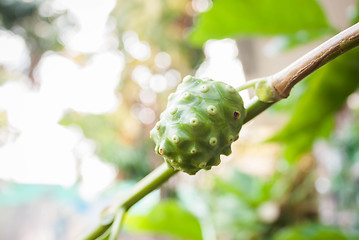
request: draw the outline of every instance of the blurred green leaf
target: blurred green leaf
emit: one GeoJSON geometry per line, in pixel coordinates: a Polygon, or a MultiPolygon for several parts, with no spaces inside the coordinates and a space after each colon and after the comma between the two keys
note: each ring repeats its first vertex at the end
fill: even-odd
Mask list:
{"type": "Polygon", "coordinates": [[[272,178],[264,180],[246,174],[236,170],[231,172],[230,179],[216,178],[215,184],[215,188],[219,191],[221,195],[229,194],[233,194],[243,201],[244,201],[251,206],[254,207],[259,205],[266,201],[279,199],[283,196],[289,185],[285,182],[281,181],[281,175],[276,175],[272,176],[272,178]]]}
{"type": "Polygon", "coordinates": [[[236,195],[240,198],[251,204],[256,203],[260,203],[263,198],[268,198],[268,196],[262,196],[267,193],[261,191],[264,185],[264,184],[259,178],[255,178],[251,176],[245,174],[238,171],[232,171],[231,177],[230,179],[216,178],[216,187],[221,191],[226,194],[230,193],[236,195]]]}
{"type": "Polygon", "coordinates": [[[6,1],[0,1],[0,24],[2,21],[4,25],[8,28],[12,27],[13,26],[26,17],[33,15],[36,12],[39,5],[41,1],[38,0],[34,1],[9,0],[8,0],[4,0],[6,1]]]}
{"type": "Polygon", "coordinates": [[[277,44],[277,51],[283,51],[291,49],[299,45],[311,42],[322,37],[330,35],[337,33],[337,31],[333,29],[312,30],[308,30],[304,29],[292,34],[286,34],[282,35],[275,39],[279,44],[277,44]]]}
{"type": "Polygon", "coordinates": [[[181,207],[174,201],[168,201],[166,202],[162,202],[154,207],[147,215],[141,216],[128,216],[126,219],[125,225],[128,230],[132,232],[143,233],[157,234],[171,236],[177,239],[196,240],[202,240],[202,236],[201,229],[200,225],[197,219],[189,212],[181,207]]]}
{"type": "Polygon", "coordinates": [[[339,230],[335,227],[331,226],[325,226],[313,223],[308,224],[310,223],[299,226],[291,227],[283,229],[272,238],[274,240],[344,240],[355,239],[346,235],[339,230]]]}
{"type": "Polygon", "coordinates": [[[289,161],[294,161],[302,154],[310,151],[313,143],[318,137],[327,137],[332,131],[334,124],[334,117],[336,112],[340,110],[345,103],[348,96],[356,90],[359,85],[359,81],[357,78],[359,74],[359,49],[354,49],[340,57],[331,63],[314,73],[308,80],[308,88],[304,93],[294,108],[291,118],[285,127],[270,140],[274,141],[278,141],[285,144],[285,158],[289,161]]]}
{"type": "MultiPolygon", "coordinates": [[[[291,183],[287,177],[283,177],[283,175],[277,174],[265,180],[257,177],[248,175],[237,170],[233,170],[224,178],[220,176],[215,176],[213,184],[213,188],[210,192],[206,189],[200,192],[206,201],[206,205],[209,209],[210,217],[206,216],[206,219],[210,219],[218,237],[222,237],[226,239],[246,240],[251,239],[262,239],[269,236],[268,227],[268,221],[272,224],[279,216],[275,216],[277,211],[283,203],[283,198],[286,194],[291,183]],[[269,210],[275,213],[271,220],[263,220],[267,215],[263,213],[263,209],[269,210]]],[[[291,221],[287,219],[288,224],[291,221]]]]}
{"type": "Polygon", "coordinates": [[[351,21],[353,25],[354,24],[358,22],[359,22],[359,0],[356,0],[356,4],[354,13],[351,17],[351,21]]]}
{"type": "Polygon", "coordinates": [[[216,0],[212,8],[199,16],[189,37],[190,42],[195,45],[199,46],[209,39],[220,39],[228,37],[233,37],[253,35],[287,35],[294,39],[297,35],[297,41],[305,39],[312,39],[328,32],[333,32],[333,28],[329,24],[319,4],[314,0],[293,0],[289,1],[285,0],[216,0]]]}
{"type": "MultiPolygon", "coordinates": [[[[195,49],[182,39],[186,31],[192,24],[192,17],[186,10],[188,6],[188,1],[158,0],[147,0],[149,1],[137,0],[128,1],[126,0],[117,0],[116,8],[111,13],[116,21],[117,31],[121,35],[127,31],[134,31],[138,34],[139,39],[147,41],[151,46],[152,55],[159,51],[166,51],[171,57],[172,67],[185,75],[189,74],[193,74],[193,68],[199,65],[203,58],[203,52],[199,49],[195,49]]],[[[123,42],[119,40],[119,44],[123,46],[123,42]]]]}
{"type": "Polygon", "coordinates": [[[359,230],[359,219],[356,217],[359,213],[359,180],[358,176],[359,156],[359,108],[352,110],[350,115],[347,117],[345,125],[334,135],[329,143],[331,148],[340,153],[340,167],[335,168],[337,170],[331,177],[331,192],[332,196],[335,196],[337,206],[335,212],[339,215],[345,213],[349,213],[346,225],[346,229],[351,230],[359,230]]]}

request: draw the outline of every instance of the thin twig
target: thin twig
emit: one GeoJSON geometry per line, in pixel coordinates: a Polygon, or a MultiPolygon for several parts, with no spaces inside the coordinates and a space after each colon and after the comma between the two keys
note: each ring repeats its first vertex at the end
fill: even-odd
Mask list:
{"type": "Polygon", "coordinates": [[[257,83],[262,81],[266,81],[266,78],[257,78],[259,79],[255,79],[248,81],[241,85],[237,88],[236,87],[236,91],[240,92],[240,91],[250,88],[250,87],[254,87],[257,83]]]}

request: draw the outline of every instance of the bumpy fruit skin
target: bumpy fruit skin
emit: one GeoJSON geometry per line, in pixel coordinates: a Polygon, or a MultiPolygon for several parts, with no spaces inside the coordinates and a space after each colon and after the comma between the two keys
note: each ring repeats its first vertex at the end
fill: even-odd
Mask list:
{"type": "Polygon", "coordinates": [[[245,111],[241,97],[233,87],[225,83],[211,80],[201,80],[187,75],[179,86],[176,91],[169,96],[169,101],[166,109],[161,115],[160,120],[151,131],[151,137],[156,144],[155,150],[157,154],[161,155],[171,168],[193,175],[201,169],[209,170],[213,166],[217,166],[220,162],[220,154],[228,155],[231,154],[231,143],[238,139],[238,134],[242,126],[245,115],[245,111]]]}

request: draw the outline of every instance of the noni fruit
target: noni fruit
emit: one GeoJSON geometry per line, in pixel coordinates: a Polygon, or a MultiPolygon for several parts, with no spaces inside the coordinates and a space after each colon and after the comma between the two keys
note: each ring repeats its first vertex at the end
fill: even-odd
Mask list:
{"type": "Polygon", "coordinates": [[[232,86],[222,82],[210,80],[203,80],[189,76],[188,75],[178,87],[175,93],[171,94],[168,99],[169,101],[166,110],[160,115],[160,120],[151,131],[151,137],[154,141],[156,145],[155,149],[156,153],[162,156],[169,166],[192,175],[196,173],[201,169],[209,170],[213,166],[217,166],[220,162],[220,154],[228,155],[231,154],[231,145],[237,138],[245,117],[245,110],[241,96],[238,93],[232,86]]]}

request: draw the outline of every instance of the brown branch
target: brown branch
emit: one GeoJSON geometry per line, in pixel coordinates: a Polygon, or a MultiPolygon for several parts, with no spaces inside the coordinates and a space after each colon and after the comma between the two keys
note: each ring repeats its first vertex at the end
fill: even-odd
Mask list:
{"type": "Polygon", "coordinates": [[[359,45],[359,23],[358,23],[346,29],[322,44],[294,62],[290,65],[278,73],[273,75],[271,80],[272,84],[278,95],[282,98],[287,98],[289,95],[291,90],[294,86],[296,84],[308,75],[345,52],[359,45]]]}

